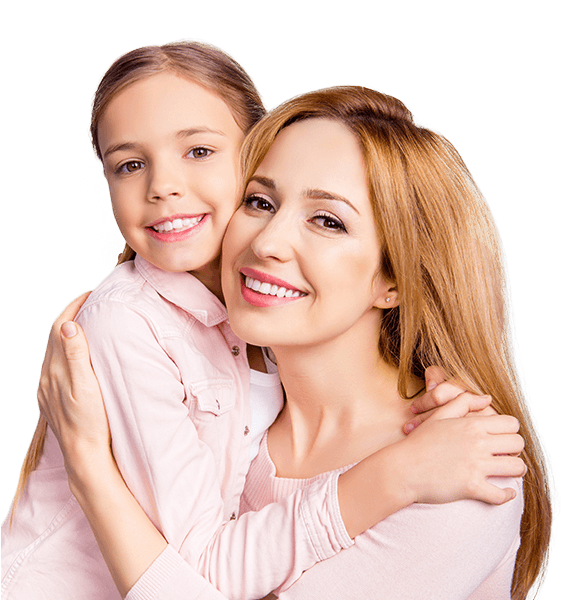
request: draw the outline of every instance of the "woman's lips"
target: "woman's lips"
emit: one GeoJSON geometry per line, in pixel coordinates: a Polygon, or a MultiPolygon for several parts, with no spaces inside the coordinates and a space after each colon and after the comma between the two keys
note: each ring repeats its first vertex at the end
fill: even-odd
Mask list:
{"type": "Polygon", "coordinates": [[[146,229],[150,236],[162,242],[176,242],[181,241],[195,234],[203,225],[207,221],[208,215],[203,213],[202,215],[176,215],[156,221],[147,226],[146,229]]]}
{"type": "Polygon", "coordinates": [[[307,295],[283,280],[267,274],[249,268],[245,268],[240,270],[241,291],[243,298],[252,305],[262,307],[277,306],[291,302],[307,295]]]}

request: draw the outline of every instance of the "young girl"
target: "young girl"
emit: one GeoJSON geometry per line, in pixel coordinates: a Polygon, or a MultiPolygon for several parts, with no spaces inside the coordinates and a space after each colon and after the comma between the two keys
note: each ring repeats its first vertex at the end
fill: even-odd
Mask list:
{"type": "MultiPolygon", "coordinates": [[[[391,485],[390,496],[376,494],[370,509],[356,515],[357,498],[351,491],[371,490],[385,471],[379,459],[372,462],[371,477],[338,489],[338,473],[239,521],[239,502],[250,460],[257,451],[259,439],[282,407],[282,395],[274,364],[257,348],[249,347],[229,329],[219,278],[219,251],[224,232],[240,198],[239,149],[245,133],[263,113],[257,94],[242,69],[219,51],[193,44],[136,50],[115,63],[102,81],[94,102],[92,132],[95,148],[103,162],[117,222],[127,242],[121,265],[94,291],[78,316],[92,347],[92,360],[105,398],[114,455],[128,487],[157,528],[190,566],[191,594],[206,585],[197,572],[204,574],[225,595],[234,598],[257,598],[282,585],[289,586],[305,569],[351,545],[351,538],[414,499],[405,497],[404,484],[391,485]],[[283,556],[277,551],[281,544],[294,549],[283,556]],[[251,560],[243,548],[257,548],[251,560]],[[258,367],[250,380],[249,365],[258,367]],[[265,536],[264,523],[269,522],[269,534],[265,536]]],[[[4,535],[3,590],[7,598],[28,598],[40,588],[46,598],[114,598],[116,593],[83,513],[68,488],[62,456],[50,431],[43,441],[40,429],[24,472],[23,492],[4,535]]],[[[513,494],[493,487],[467,495],[501,503],[513,494]]],[[[436,500],[432,473],[418,489],[418,499],[436,500]]],[[[448,498],[460,496],[467,482],[459,480],[450,488],[448,498]]],[[[519,474],[522,461],[515,459],[508,474],[519,474]]],[[[118,580],[118,588],[128,590],[134,582],[118,580]]],[[[461,463],[449,465],[449,474],[455,476],[461,463]]],[[[419,451],[424,457],[430,444],[423,442],[419,451]]],[[[493,473],[489,469],[477,468],[482,476],[493,473]]],[[[404,472],[408,478],[415,468],[413,463],[404,472]]],[[[159,565],[167,573],[166,554],[159,565]]],[[[512,431],[506,420],[502,432],[512,431]]]]}

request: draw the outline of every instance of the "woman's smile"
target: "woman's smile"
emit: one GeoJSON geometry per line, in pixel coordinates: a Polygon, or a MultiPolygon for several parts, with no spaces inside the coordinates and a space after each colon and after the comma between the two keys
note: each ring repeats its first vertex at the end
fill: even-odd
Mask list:
{"type": "Polygon", "coordinates": [[[251,343],[262,345],[312,344],[339,336],[365,320],[389,285],[380,276],[380,246],[367,184],[364,159],[355,137],[343,124],[323,119],[311,119],[291,125],[280,133],[248,185],[243,202],[230,222],[224,243],[223,260],[223,288],[232,328],[251,343]]]}

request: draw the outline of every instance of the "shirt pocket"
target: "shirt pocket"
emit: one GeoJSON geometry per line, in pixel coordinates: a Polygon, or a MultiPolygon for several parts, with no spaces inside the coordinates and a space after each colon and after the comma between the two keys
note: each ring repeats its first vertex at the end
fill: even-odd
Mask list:
{"type": "Polygon", "coordinates": [[[218,417],[233,409],[236,403],[235,392],[235,385],[233,380],[228,378],[215,378],[191,383],[190,390],[192,396],[195,402],[194,405],[196,412],[207,413],[218,417]]]}

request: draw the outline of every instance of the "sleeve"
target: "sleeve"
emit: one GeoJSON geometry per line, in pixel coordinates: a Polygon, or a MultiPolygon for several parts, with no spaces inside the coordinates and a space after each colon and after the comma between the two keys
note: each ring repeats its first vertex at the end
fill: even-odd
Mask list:
{"type": "MultiPolygon", "coordinates": [[[[337,478],[323,481],[317,490],[295,493],[279,504],[270,504],[257,513],[252,513],[234,521],[223,522],[223,505],[214,457],[211,450],[200,440],[186,404],[185,390],[177,367],[160,343],[158,335],[148,316],[130,305],[117,301],[104,301],[87,306],[78,318],[88,337],[94,368],[100,384],[111,429],[113,452],[125,482],[153,523],[185,561],[179,575],[194,582],[178,598],[218,598],[218,590],[233,600],[260,598],[282,584],[288,585],[314,564],[335,554],[352,543],[341,520],[337,498],[337,478]]],[[[166,593],[151,598],[173,598],[166,593]]]]}
{"type": "Polygon", "coordinates": [[[466,500],[440,505],[414,504],[394,514],[358,537],[354,546],[310,569],[291,587],[279,592],[279,600],[342,600],[364,598],[391,600],[463,600],[471,597],[475,600],[495,598],[509,600],[515,557],[520,541],[519,535],[523,501],[519,484],[514,480],[498,479],[500,487],[513,486],[518,492],[517,498],[501,506],[488,505],[478,501],[466,500]]]}

